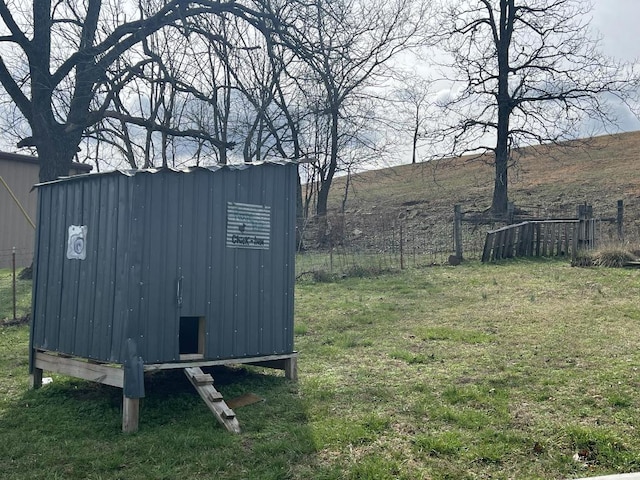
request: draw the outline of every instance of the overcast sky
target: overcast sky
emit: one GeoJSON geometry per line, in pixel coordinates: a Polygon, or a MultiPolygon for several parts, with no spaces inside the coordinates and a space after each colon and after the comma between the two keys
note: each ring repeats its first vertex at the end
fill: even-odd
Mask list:
{"type": "Polygon", "coordinates": [[[640,19],[640,0],[592,0],[594,5],[592,25],[603,35],[602,43],[603,51],[608,55],[629,61],[636,59],[640,60],[640,27],[638,23],[640,19]]]}
{"type": "MultiPolygon", "coordinates": [[[[625,61],[640,61],[640,28],[638,24],[640,17],[640,0],[592,0],[594,7],[592,14],[592,26],[599,31],[602,36],[602,51],[607,55],[625,61]]],[[[629,112],[624,106],[618,105],[616,109],[619,117],[621,131],[631,131],[640,130],[640,120],[629,112]]]]}

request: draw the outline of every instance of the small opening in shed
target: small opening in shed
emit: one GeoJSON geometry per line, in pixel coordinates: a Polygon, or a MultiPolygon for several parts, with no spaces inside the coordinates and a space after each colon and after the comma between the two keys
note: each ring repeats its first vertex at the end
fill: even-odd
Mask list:
{"type": "Polygon", "coordinates": [[[205,317],[189,316],[187,317],[180,317],[179,336],[179,351],[181,360],[195,359],[204,357],[205,317]]]}

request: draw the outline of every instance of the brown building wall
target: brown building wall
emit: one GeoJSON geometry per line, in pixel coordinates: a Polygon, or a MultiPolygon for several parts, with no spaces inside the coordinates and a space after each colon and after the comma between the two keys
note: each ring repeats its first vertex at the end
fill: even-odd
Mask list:
{"type": "MultiPolygon", "coordinates": [[[[0,180],[0,268],[10,268],[12,264],[12,253],[14,246],[16,253],[16,267],[24,267],[30,265],[33,257],[35,233],[34,228],[14,200],[8,190],[8,186],[24,209],[31,220],[35,225],[37,209],[37,192],[32,188],[39,180],[39,167],[37,157],[0,152],[0,175],[7,186],[0,180]]],[[[77,164],[77,170],[71,173],[88,172],[92,168],[88,165],[77,164]]]]}

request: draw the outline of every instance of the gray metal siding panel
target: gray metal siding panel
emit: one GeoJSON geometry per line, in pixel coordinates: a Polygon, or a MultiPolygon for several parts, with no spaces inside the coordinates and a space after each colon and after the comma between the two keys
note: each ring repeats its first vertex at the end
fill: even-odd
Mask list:
{"type": "Polygon", "coordinates": [[[78,184],[81,190],[82,200],[80,205],[81,211],[79,225],[87,225],[88,229],[87,236],[87,255],[85,260],[73,260],[78,264],[79,272],[78,282],[75,291],[76,303],[75,316],[75,336],[73,350],[74,355],[91,358],[92,354],[90,350],[92,344],[95,300],[96,293],[97,253],[98,245],[101,239],[98,221],[101,208],[99,203],[101,182],[94,185],[84,182],[78,184]]]}
{"type": "Polygon", "coordinates": [[[99,203],[93,207],[98,209],[97,218],[94,223],[96,229],[91,242],[95,247],[95,276],[92,283],[95,285],[92,318],[90,319],[91,333],[88,357],[104,360],[110,360],[113,322],[115,315],[115,309],[116,267],[117,263],[116,248],[118,229],[118,221],[124,217],[119,210],[121,189],[126,191],[126,185],[118,177],[111,177],[103,180],[96,185],[97,191],[93,192],[99,203]]]}
{"type": "Polygon", "coordinates": [[[159,238],[155,237],[153,228],[155,224],[154,220],[158,214],[154,206],[154,194],[156,190],[155,186],[162,183],[165,178],[161,177],[150,179],[148,175],[140,176],[140,181],[136,188],[141,201],[136,205],[137,210],[136,214],[137,220],[135,227],[141,238],[139,246],[140,262],[139,296],[131,302],[138,305],[137,313],[129,321],[139,323],[139,329],[136,333],[138,337],[138,353],[148,362],[161,357],[159,353],[160,346],[158,338],[162,330],[162,325],[152,325],[153,320],[159,323],[157,306],[151,300],[155,279],[158,266],[157,258],[155,254],[160,251],[159,238]]]}
{"type": "Polygon", "coordinates": [[[216,175],[210,176],[208,202],[207,206],[209,211],[207,218],[209,224],[208,231],[210,239],[209,245],[210,271],[208,292],[210,300],[207,310],[207,338],[205,350],[208,356],[215,359],[226,358],[231,354],[231,344],[229,340],[233,334],[231,318],[231,309],[233,297],[228,295],[229,285],[233,280],[234,259],[232,254],[225,251],[224,232],[226,219],[223,206],[227,200],[228,196],[226,192],[228,184],[231,180],[230,172],[221,171],[216,175]]]}
{"type": "Polygon", "coordinates": [[[273,303],[269,325],[273,330],[273,337],[270,343],[275,352],[289,353],[293,351],[293,291],[295,279],[294,263],[295,259],[295,202],[297,176],[295,167],[287,166],[287,171],[285,175],[274,175],[273,182],[277,184],[272,192],[274,196],[272,200],[276,206],[273,223],[274,230],[279,237],[273,241],[278,246],[271,259],[272,263],[268,271],[271,277],[269,282],[278,294],[273,303]]]}
{"type": "Polygon", "coordinates": [[[134,234],[133,229],[133,218],[135,214],[135,183],[130,178],[122,177],[118,181],[119,186],[117,224],[113,254],[115,261],[113,312],[109,329],[111,338],[109,344],[108,360],[117,363],[123,362],[126,357],[125,345],[128,325],[131,320],[131,314],[128,301],[131,294],[134,298],[137,294],[137,283],[131,282],[132,268],[135,257],[135,250],[132,238],[134,234]]]}
{"type": "Polygon", "coordinates": [[[219,265],[216,276],[220,282],[217,301],[220,307],[211,312],[217,317],[214,321],[214,332],[218,336],[220,347],[216,352],[219,358],[230,358],[234,356],[235,348],[235,318],[234,318],[238,287],[237,280],[237,249],[227,249],[224,242],[222,241],[226,227],[226,213],[225,206],[228,201],[235,198],[237,171],[226,171],[217,178],[216,186],[220,189],[222,194],[218,201],[213,206],[217,214],[218,231],[216,236],[220,237],[221,242],[217,242],[219,265]]]}
{"type": "Polygon", "coordinates": [[[66,258],[68,231],[68,225],[82,225],[81,212],[82,197],[81,193],[82,183],[75,183],[66,189],[66,206],[65,210],[66,215],[65,222],[61,225],[63,233],[61,239],[65,246],[56,253],[62,257],[63,267],[60,312],[60,331],[58,347],[61,351],[73,354],[75,353],[74,343],[76,339],[76,315],[78,286],[82,260],[70,260],[66,258]]]}
{"type": "Polygon", "coordinates": [[[183,303],[180,314],[184,316],[204,316],[206,312],[207,301],[206,286],[206,279],[207,269],[205,263],[207,246],[206,224],[212,211],[204,202],[206,198],[207,182],[207,175],[197,170],[192,176],[182,176],[184,193],[181,204],[181,235],[180,262],[184,279],[183,286],[183,303]]]}
{"type": "MultiPolygon", "coordinates": [[[[166,359],[177,360],[179,353],[178,335],[179,331],[177,296],[177,284],[179,275],[180,233],[179,229],[180,221],[180,206],[176,198],[177,194],[175,190],[165,190],[163,194],[166,217],[163,228],[166,241],[163,245],[164,278],[160,280],[162,284],[157,288],[167,292],[163,305],[163,322],[161,326],[164,330],[162,357],[166,359]]],[[[179,175],[166,175],[170,183],[165,184],[165,188],[174,188],[178,185],[179,175]]]]}
{"type": "Polygon", "coordinates": [[[48,219],[50,218],[50,212],[44,207],[51,203],[51,189],[43,189],[38,192],[39,211],[38,216],[43,218],[38,220],[40,227],[37,231],[35,247],[33,287],[32,292],[33,315],[32,336],[31,340],[34,347],[40,347],[44,348],[46,337],[46,281],[49,273],[48,256],[49,256],[51,223],[48,219]]]}
{"type": "Polygon", "coordinates": [[[166,172],[161,174],[147,175],[145,184],[147,204],[144,225],[140,225],[144,231],[143,273],[141,281],[144,285],[143,296],[147,299],[140,316],[141,328],[145,335],[142,353],[145,362],[174,361],[178,359],[178,312],[176,291],[179,272],[181,214],[183,199],[182,175],[171,172],[166,172]]]}
{"type": "MultiPolygon", "coordinates": [[[[146,306],[142,297],[142,285],[143,256],[145,248],[144,225],[146,185],[147,175],[139,175],[132,178],[134,187],[131,199],[132,208],[130,212],[128,238],[124,254],[127,258],[125,265],[127,270],[125,287],[120,293],[121,297],[116,299],[116,304],[122,304],[126,313],[122,316],[127,322],[114,322],[113,350],[117,352],[117,357],[122,363],[128,356],[126,349],[127,341],[131,339],[138,355],[144,355],[144,331],[142,330],[143,318],[146,306]]],[[[118,237],[118,251],[123,250],[123,237],[118,237]]]]}
{"type": "Polygon", "coordinates": [[[48,265],[48,275],[46,279],[42,278],[46,291],[46,313],[46,322],[44,347],[53,350],[60,350],[61,313],[62,293],[62,280],[64,273],[64,252],[66,248],[65,242],[66,206],[66,192],[62,190],[56,190],[52,192],[51,201],[48,206],[48,212],[53,223],[49,240],[49,254],[47,259],[48,265]]]}

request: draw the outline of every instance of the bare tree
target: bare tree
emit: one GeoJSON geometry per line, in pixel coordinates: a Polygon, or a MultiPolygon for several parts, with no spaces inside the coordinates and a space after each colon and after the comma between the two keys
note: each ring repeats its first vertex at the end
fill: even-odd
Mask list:
{"type": "Polygon", "coordinates": [[[441,101],[443,128],[438,129],[440,143],[449,153],[492,152],[496,175],[491,209],[495,215],[506,215],[508,199],[508,170],[513,164],[511,150],[524,145],[558,142],[575,137],[584,119],[598,120],[604,125],[613,125],[616,120],[606,100],[609,95],[626,101],[637,80],[626,67],[599,53],[599,41],[590,29],[587,15],[592,7],[586,0],[467,0],[462,2],[450,2],[440,22],[443,27],[441,44],[452,60],[445,64],[452,70],[453,86],[448,99],[441,101]]]}
{"type": "Polygon", "coordinates": [[[418,151],[421,141],[424,140],[430,117],[432,99],[431,82],[414,71],[410,73],[404,73],[398,78],[399,87],[393,90],[390,101],[395,105],[399,116],[391,123],[390,121],[389,127],[401,133],[409,132],[411,139],[411,163],[416,164],[418,160],[418,151]]]}
{"type": "Polygon", "coordinates": [[[358,104],[369,104],[360,100],[370,95],[367,90],[384,83],[387,63],[399,53],[417,43],[425,14],[424,2],[408,0],[315,0],[311,2],[293,2],[296,8],[297,18],[290,22],[291,27],[288,32],[281,32],[282,38],[297,55],[301,63],[293,76],[298,79],[301,89],[308,94],[311,109],[316,117],[314,124],[319,127],[312,136],[322,131],[328,132],[325,150],[322,141],[314,141],[318,182],[316,213],[321,216],[326,214],[329,193],[334,176],[340,167],[342,153],[341,149],[350,145],[349,141],[341,142],[342,132],[358,104]]]}
{"type": "MultiPolygon", "coordinates": [[[[201,160],[225,164],[232,160],[250,162],[272,157],[298,159],[299,155],[292,151],[291,123],[283,118],[292,94],[283,77],[283,61],[292,56],[268,40],[268,32],[261,32],[239,17],[221,15],[196,18],[183,33],[165,29],[143,40],[144,54],[143,59],[123,57],[121,62],[128,62],[127,68],[135,78],[125,86],[122,96],[127,99],[127,105],[116,96],[113,102],[115,109],[105,111],[105,117],[94,133],[95,137],[112,145],[129,160],[131,164],[146,167],[154,165],[154,158],[161,157],[162,163],[193,161],[198,165],[201,160]],[[136,117],[138,128],[132,129],[120,119],[136,117]],[[230,151],[235,144],[243,146],[234,155],[230,151]],[[121,122],[120,128],[108,127],[113,122],[121,122]],[[170,147],[172,159],[166,156],[170,147]]],[[[109,89],[114,90],[120,88],[114,83],[109,89]]]]}
{"type": "Polygon", "coordinates": [[[0,0],[0,83],[29,125],[30,135],[20,140],[18,146],[36,148],[40,161],[40,178],[44,181],[66,174],[86,132],[107,117],[123,124],[136,126],[163,135],[183,135],[202,136],[203,132],[189,131],[169,126],[171,118],[162,104],[154,115],[144,117],[133,115],[122,108],[127,104],[122,101],[117,105],[115,98],[135,76],[130,64],[120,70],[119,60],[128,52],[140,56],[139,68],[149,59],[141,42],[162,30],[174,28],[188,35],[189,23],[195,17],[228,15],[238,17],[262,30],[265,18],[258,11],[236,1],[199,0],[194,2],[141,0],[135,8],[132,3],[118,1],[52,2],[48,0],[35,0],[30,9],[20,2],[0,0]]]}

